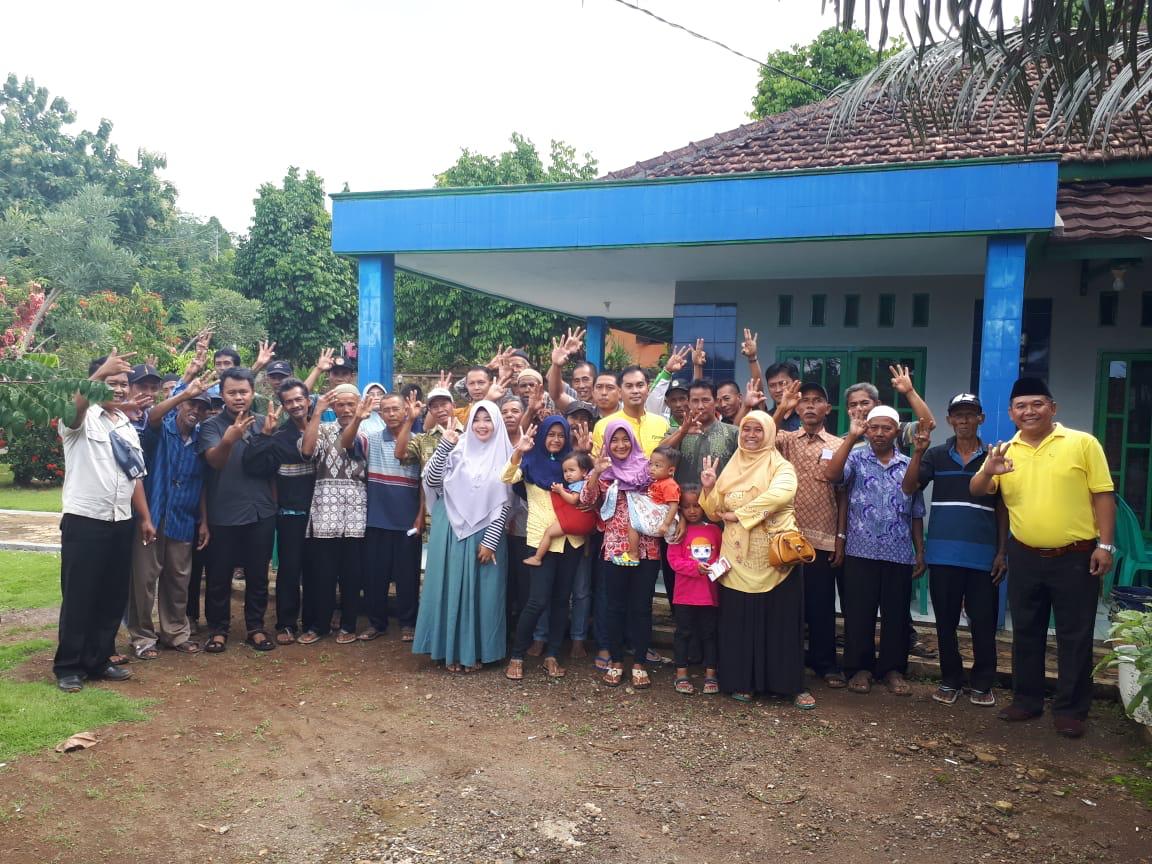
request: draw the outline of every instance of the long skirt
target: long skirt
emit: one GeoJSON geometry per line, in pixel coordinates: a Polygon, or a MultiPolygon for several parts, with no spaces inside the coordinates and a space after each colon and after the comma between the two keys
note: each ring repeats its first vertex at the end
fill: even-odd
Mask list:
{"type": "Polygon", "coordinates": [[[726,693],[743,692],[792,696],[805,690],[803,658],[803,581],[800,568],[794,568],[786,579],[769,592],[746,593],[721,586],[719,601],[718,677],[721,690],[726,693]]]}
{"type": "Polygon", "coordinates": [[[461,541],[453,533],[442,496],[433,507],[425,573],[413,644],[413,654],[428,654],[434,660],[471,666],[478,662],[489,663],[504,659],[507,650],[506,592],[507,540],[502,537],[493,563],[480,565],[477,556],[483,530],[461,541]]]}

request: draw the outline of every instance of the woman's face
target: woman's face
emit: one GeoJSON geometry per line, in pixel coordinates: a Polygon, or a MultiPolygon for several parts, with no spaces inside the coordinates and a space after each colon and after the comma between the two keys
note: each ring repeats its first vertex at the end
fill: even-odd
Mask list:
{"type": "Polygon", "coordinates": [[[765,432],[762,424],[754,420],[746,420],[742,425],[740,431],[740,443],[743,448],[750,451],[755,451],[760,449],[764,446],[765,440],[765,432]]]}
{"type": "Polygon", "coordinates": [[[486,409],[478,409],[473,418],[471,428],[477,439],[484,443],[492,437],[494,430],[493,422],[486,409]]]}
{"type": "Polygon", "coordinates": [[[632,451],[632,440],[624,429],[620,428],[615,431],[611,437],[609,443],[609,451],[612,457],[618,460],[623,460],[627,458],[632,451]]]}
{"type": "Polygon", "coordinates": [[[548,453],[557,453],[563,450],[566,442],[566,437],[563,427],[557,423],[551,426],[547,432],[545,438],[545,448],[548,453]]]}

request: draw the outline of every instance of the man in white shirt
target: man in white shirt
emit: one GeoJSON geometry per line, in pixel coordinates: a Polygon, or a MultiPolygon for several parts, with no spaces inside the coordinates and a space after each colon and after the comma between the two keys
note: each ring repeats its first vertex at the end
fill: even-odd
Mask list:
{"type": "Polygon", "coordinates": [[[129,595],[131,550],[134,530],[133,509],[140,517],[140,542],[152,543],[155,536],[141,482],[144,462],[138,434],[120,406],[128,397],[130,363],[113,351],[109,356],[90,363],[90,380],[105,382],[112,391],[112,400],[94,406],[80,393],[75,394],[72,416],[57,421],[64,453],[65,473],[62,495],[61,546],[61,576],[62,600],[59,619],[58,642],[53,668],[60,690],[78,693],[86,678],[119,681],[132,677],[128,670],[111,665],[109,658],[115,653],[115,638],[129,595]]]}

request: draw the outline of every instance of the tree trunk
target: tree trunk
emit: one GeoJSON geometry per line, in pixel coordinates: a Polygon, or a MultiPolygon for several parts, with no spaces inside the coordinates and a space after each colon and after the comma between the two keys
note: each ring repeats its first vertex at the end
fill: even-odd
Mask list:
{"type": "Polygon", "coordinates": [[[31,321],[16,351],[16,358],[21,358],[27,353],[39,328],[43,322],[45,316],[62,292],[62,288],[58,286],[52,288],[47,295],[43,303],[31,321]]]}

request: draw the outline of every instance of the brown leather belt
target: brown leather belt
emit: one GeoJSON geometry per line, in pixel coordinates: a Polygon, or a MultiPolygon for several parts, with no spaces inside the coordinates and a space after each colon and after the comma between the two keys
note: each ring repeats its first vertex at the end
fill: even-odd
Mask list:
{"type": "Polygon", "coordinates": [[[1013,538],[1014,542],[1023,548],[1041,557],[1048,558],[1060,557],[1069,553],[1080,553],[1093,551],[1097,544],[1097,540],[1083,540],[1074,542],[1062,547],[1052,548],[1043,548],[1033,547],[1013,538]]]}

